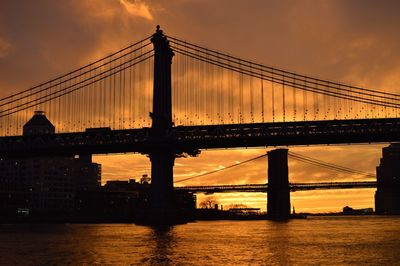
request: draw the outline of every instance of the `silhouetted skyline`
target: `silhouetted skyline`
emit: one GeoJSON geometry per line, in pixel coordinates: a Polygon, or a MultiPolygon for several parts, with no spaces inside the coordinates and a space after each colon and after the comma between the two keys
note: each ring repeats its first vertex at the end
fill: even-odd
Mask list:
{"type": "MultiPolygon", "coordinates": [[[[399,43],[396,37],[397,16],[393,13],[398,3],[393,1],[382,5],[372,2],[360,3],[336,2],[315,3],[310,1],[290,5],[286,2],[256,2],[252,5],[237,2],[229,5],[230,12],[225,11],[227,3],[220,2],[213,5],[205,3],[184,3],[172,1],[166,6],[158,3],[118,1],[98,4],[92,2],[54,3],[44,1],[37,3],[30,3],[20,6],[12,2],[2,4],[3,19],[0,25],[0,56],[3,61],[0,65],[0,85],[2,96],[24,89],[114,51],[152,32],[156,23],[161,24],[166,32],[200,44],[247,58],[263,63],[333,80],[394,92],[398,86],[396,67],[399,57],[396,52],[399,43]],[[78,15],[65,14],[65,9],[78,15]],[[20,10],[24,16],[16,20],[20,10]],[[181,23],[187,19],[193,23],[181,23]],[[311,11],[318,16],[309,16],[311,11]],[[79,18],[72,22],[71,17],[79,18]],[[207,24],[218,25],[212,28],[207,24]]],[[[348,146],[295,148],[298,152],[339,164],[374,173],[380,157],[382,145],[358,146],[354,145],[349,150],[348,146]]],[[[218,151],[204,152],[198,159],[178,159],[175,168],[175,178],[202,173],[265,153],[265,149],[241,151],[218,151]]],[[[122,157],[98,157],[94,159],[104,165],[104,180],[125,179],[149,172],[148,158],[132,155],[122,157]]],[[[346,192],[332,193],[332,199],[317,193],[298,198],[297,211],[312,205],[331,205],[333,209],[339,209],[346,205],[365,207],[373,205],[371,192],[346,192]]],[[[263,183],[266,179],[266,165],[265,161],[243,170],[236,170],[234,174],[223,173],[217,178],[213,176],[193,181],[186,184],[245,183],[263,183]]],[[[357,180],[356,176],[340,174],[333,178],[331,173],[289,161],[291,181],[357,180]]],[[[237,197],[233,202],[237,203],[241,197],[237,197]]]]}

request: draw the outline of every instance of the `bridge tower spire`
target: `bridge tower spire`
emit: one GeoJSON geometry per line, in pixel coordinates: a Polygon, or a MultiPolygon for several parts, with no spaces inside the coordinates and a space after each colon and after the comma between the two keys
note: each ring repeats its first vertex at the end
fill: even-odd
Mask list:
{"type": "MultiPolygon", "coordinates": [[[[174,54],[167,39],[158,25],[157,29],[151,40],[154,46],[154,73],[153,96],[153,110],[150,114],[152,120],[151,137],[155,140],[161,142],[166,139],[168,130],[172,128],[173,124],[172,119],[171,78],[171,70],[172,58],[174,54]]],[[[173,187],[173,169],[175,157],[175,148],[168,145],[156,145],[149,153],[151,164],[151,217],[148,217],[152,223],[172,223],[175,215],[173,187]]]]}
{"type": "Polygon", "coordinates": [[[159,25],[157,25],[156,33],[152,35],[151,41],[154,46],[154,72],[153,95],[153,111],[150,115],[152,119],[152,128],[161,133],[173,126],[172,117],[172,110],[171,87],[171,65],[174,54],[169,45],[169,42],[164,34],[159,25]]]}

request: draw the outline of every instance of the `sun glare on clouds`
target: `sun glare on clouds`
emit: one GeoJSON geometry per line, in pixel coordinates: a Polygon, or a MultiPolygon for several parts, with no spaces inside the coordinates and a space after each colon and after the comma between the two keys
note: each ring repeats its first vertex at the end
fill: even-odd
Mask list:
{"type": "Polygon", "coordinates": [[[135,16],[141,17],[151,21],[153,18],[152,14],[150,12],[149,6],[141,1],[136,1],[120,0],[121,5],[125,8],[127,12],[135,16]]]}

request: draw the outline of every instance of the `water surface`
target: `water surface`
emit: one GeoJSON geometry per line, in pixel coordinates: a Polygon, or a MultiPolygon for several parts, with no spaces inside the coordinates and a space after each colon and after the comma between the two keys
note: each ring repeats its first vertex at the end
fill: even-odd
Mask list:
{"type": "Polygon", "coordinates": [[[286,222],[262,221],[204,221],[165,228],[154,228],[129,224],[105,224],[23,225],[0,225],[0,265],[7,265],[311,265],[400,265],[400,217],[363,216],[365,217],[313,217],[303,220],[293,220],[286,222]]]}

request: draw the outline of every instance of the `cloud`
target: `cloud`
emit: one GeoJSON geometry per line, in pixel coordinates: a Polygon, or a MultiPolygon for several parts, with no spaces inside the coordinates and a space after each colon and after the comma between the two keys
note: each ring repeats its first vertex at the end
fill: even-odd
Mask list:
{"type": "Polygon", "coordinates": [[[9,43],[5,40],[0,37],[0,58],[7,56],[10,51],[11,46],[10,43],[9,43]]]}
{"type": "Polygon", "coordinates": [[[126,11],[132,15],[144,18],[151,21],[153,20],[153,16],[150,12],[150,10],[149,6],[141,1],[134,0],[133,2],[128,0],[120,0],[121,5],[126,9],[126,11]]]}
{"type": "Polygon", "coordinates": [[[143,19],[142,15],[147,16],[148,5],[141,2],[125,3],[133,13],[133,7],[137,7],[137,15],[133,15],[117,0],[112,1],[76,0],[63,2],[47,0],[39,0],[34,2],[26,2],[22,7],[17,1],[7,1],[0,3],[0,57],[2,56],[0,63],[0,97],[28,88],[84,65],[129,45],[154,31],[155,25],[149,23],[149,19],[143,19]]]}

